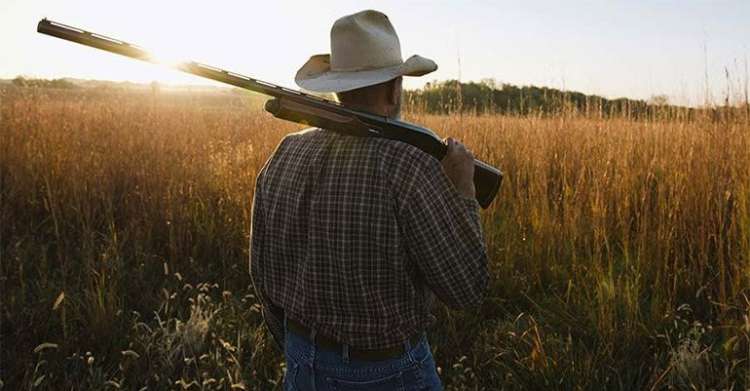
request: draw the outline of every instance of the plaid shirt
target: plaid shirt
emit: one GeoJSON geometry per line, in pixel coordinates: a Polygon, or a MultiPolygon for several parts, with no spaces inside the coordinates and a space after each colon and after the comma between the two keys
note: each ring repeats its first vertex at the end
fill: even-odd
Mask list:
{"type": "Polygon", "coordinates": [[[432,324],[436,320],[430,313],[434,295],[453,309],[474,306],[481,302],[488,282],[487,258],[476,199],[468,199],[457,192],[437,159],[406,143],[382,138],[346,136],[328,130],[308,129],[285,137],[258,174],[253,203],[250,255],[250,270],[256,293],[261,302],[266,323],[279,346],[283,349],[282,314],[339,341],[360,349],[380,349],[396,345],[432,324]]]}

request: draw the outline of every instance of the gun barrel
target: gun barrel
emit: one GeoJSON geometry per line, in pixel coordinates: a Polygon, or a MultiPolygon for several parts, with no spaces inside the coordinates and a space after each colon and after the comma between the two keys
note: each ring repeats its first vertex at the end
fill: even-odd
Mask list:
{"type": "Polygon", "coordinates": [[[152,56],[144,49],[138,46],[122,41],[86,31],[60,23],[49,20],[45,18],[38,23],[37,30],[38,32],[59,38],[119,54],[145,61],[154,62],[152,56]]]}
{"type": "MultiPolygon", "coordinates": [[[[294,96],[316,98],[312,96],[259,80],[204,64],[192,61],[186,61],[174,63],[166,63],[159,58],[157,53],[153,53],[139,46],[117,39],[94,33],[57,22],[52,21],[45,18],[38,23],[37,32],[102,50],[155,64],[162,64],[192,74],[271,96],[288,98],[294,96]]],[[[333,102],[318,98],[321,101],[329,103],[333,102]]]]}

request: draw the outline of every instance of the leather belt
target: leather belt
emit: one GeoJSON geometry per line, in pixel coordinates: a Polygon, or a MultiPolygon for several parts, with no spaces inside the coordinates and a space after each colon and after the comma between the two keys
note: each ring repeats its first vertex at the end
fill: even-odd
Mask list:
{"type": "MultiPolygon", "coordinates": [[[[352,359],[367,361],[378,361],[402,357],[406,352],[403,345],[399,345],[390,348],[367,350],[349,347],[349,357],[352,359]]],[[[323,349],[333,351],[342,352],[344,345],[333,339],[324,335],[316,334],[314,338],[315,345],[323,349]]],[[[310,337],[312,330],[300,323],[287,317],[287,326],[288,330],[294,333],[312,343],[310,337]]],[[[408,339],[412,347],[417,346],[423,334],[420,331],[408,339]]]]}

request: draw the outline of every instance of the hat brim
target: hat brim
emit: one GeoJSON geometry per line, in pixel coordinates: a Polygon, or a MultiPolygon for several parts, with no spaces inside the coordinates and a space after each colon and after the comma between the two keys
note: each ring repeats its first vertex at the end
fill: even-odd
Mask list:
{"type": "Polygon", "coordinates": [[[339,92],[357,89],[385,82],[401,76],[421,76],[437,70],[437,66],[434,61],[417,55],[412,56],[402,63],[389,67],[357,71],[331,71],[330,66],[330,54],[314,55],[300,68],[295,77],[296,84],[306,90],[317,92],[339,92]]]}

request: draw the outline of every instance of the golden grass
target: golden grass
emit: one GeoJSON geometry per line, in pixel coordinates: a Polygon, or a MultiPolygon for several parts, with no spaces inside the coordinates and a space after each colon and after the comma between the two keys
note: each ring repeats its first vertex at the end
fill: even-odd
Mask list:
{"type": "MultiPolygon", "coordinates": [[[[232,386],[270,390],[282,377],[281,361],[262,329],[247,270],[249,216],[255,175],[284,134],[300,128],[263,113],[257,98],[232,93],[191,95],[172,93],[34,90],[14,89],[2,92],[0,104],[0,243],[3,292],[1,381],[12,389],[125,387],[227,389],[232,386]]],[[[477,156],[503,169],[506,179],[494,205],[482,214],[493,278],[486,302],[478,309],[461,313],[438,309],[439,326],[429,333],[444,382],[449,389],[550,388],[579,389],[658,389],[667,387],[746,388],[749,371],[748,277],[750,256],[750,126],[747,118],[708,118],[691,121],[634,121],[623,118],[592,118],[569,114],[552,117],[444,116],[410,113],[408,119],[464,141],[477,156]]]]}

